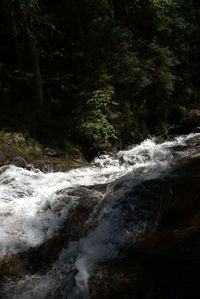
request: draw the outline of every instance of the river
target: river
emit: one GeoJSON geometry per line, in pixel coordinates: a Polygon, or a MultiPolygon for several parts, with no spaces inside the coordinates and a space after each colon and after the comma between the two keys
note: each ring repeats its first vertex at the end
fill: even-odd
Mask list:
{"type": "Polygon", "coordinates": [[[66,172],[54,172],[44,173],[37,169],[28,170],[11,165],[0,167],[0,257],[20,257],[26,264],[20,273],[1,278],[1,299],[43,299],[47,298],[86,299],[90,298],[89,280],[91,275],[98,265],[118,257],[122,249],[131,246],[146,234],[150,234],[155,230],[161,209],[171,197],[173,192],[173,175],[169,172],[180,160],[200,148],[200,134],[189,134],[161,143],[157,142],[156,139],[148,139],[126,151],[121,151],[116,154],[107,154],[95,158],[90,167],[77,169],[66,172]],[[59,242],[59,248],[52,251],[47,247],[51,243],[59,242]],[[28,259],[29,254],[34,255],[34,259],[28,259]],[[33,263],[27,267],[28,262],[33,263]]]}

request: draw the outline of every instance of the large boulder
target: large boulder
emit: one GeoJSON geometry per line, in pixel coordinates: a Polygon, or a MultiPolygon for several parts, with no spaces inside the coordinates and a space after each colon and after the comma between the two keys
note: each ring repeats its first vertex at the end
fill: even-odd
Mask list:
{"type": "Polygon", "coordinates": [[[167,299],[194,299],[199,298],[200,286],[199,287],[200,267],[200,151],[185,159],[184,158],[172,174],[176,177],[176,182],[173,197],[168,204],[161,216],[156,231],[152,234],[148,235],[132,247],[124,251],[119,259],[112,261],[108,264],[104,264],[100,266],[91,278],[90,282],[91,286],[91,294],[93,299],[107,298],[124,299],[167,299]]]}

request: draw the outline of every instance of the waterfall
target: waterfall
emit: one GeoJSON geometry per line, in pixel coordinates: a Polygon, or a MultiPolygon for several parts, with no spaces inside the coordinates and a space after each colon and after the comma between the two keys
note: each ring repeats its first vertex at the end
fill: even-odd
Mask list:
{"type": "Polygon", "coordinates": [[[0,168],[0,257],[9,256],[23,256],[28,255],[30,251],[38,252],[37,271],[26,271],[14,279],[5,277],[0,298],[21,299],[49,298],[84,299],[90,298],[89,282],[90,276],[98,265],[119,256],[122,249],[135,244],[145,233],[151,233],[155,230],[160,211],[165,203],[172,197],[174,179],[169,170],[181,159],[196,150],[200,147],[200,134],[192,134],[177,137],[172,140],[160,144],[154,139],[148,139],[126,151],[121,151],[116,154],[107,154],[95,158],[90,167],[77,169],[66,172],[44,173],[36,169],[28,170],[11,165],[0,168]],[[51,240],[58,240],[63,235],[70,239],[57,251],[45,268],[42,262],[40,269],[40,249],[51,240]]]}

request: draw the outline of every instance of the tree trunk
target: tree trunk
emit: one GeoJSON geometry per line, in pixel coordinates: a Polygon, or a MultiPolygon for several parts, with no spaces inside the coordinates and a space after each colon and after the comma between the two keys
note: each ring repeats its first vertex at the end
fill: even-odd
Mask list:
{"type": "Polygon", "coordinates": [[[30,54],[32,62],[33,69],[35,77],[35,94],[37,101],[37,103],[40,105],[38,106],[43,106],[43,85],[41,71],[39,62],[38,51],[35,45],[33,37],[29,27],[26,18],[25,20],[26,26],[27,38],[30,54]]]}
{"type": "Polygon", "coordinates": [[[23,70],[22,63],[21,46],[19,36],[19,32],[17,27],[16,18],[12,3],[9,3],[11,2],[5,0],[1,0],[0,2],[3,14],[5,30],[4,28],[5,33],[6,31],[7,36],[11,36],[13,43],[13,47],[15,51],[16,55],[17,63],[21,81],[21,84],[23,84],[23,70]]]}
{"type": "Polygon", "coordinates": [[[43,87],[42,76],[39,61],[39,57],[37,48],[35,44],[33,35],[29,26],[26,16],[25,16],[23,11],[20,6],[19,4],[18,6],[20,18],[24,27],[25,32],[28,46],[31,60],[32,65],[35,79],[35,95],[37,103],[37,105],[42,106],[43,106],[43,87]]]}
{"type": "Polygon", "coordinates": [[[13,38],[16,54],[16,55],[18,66],[19,71],[21,80],[21,85],[23,82],[23,72],[22,61],[21,50],[21,46],[20,42],[19,33],[16,22],[16,17],[13,11],[11,9],[11,15],[12,33],[13,38]]]}

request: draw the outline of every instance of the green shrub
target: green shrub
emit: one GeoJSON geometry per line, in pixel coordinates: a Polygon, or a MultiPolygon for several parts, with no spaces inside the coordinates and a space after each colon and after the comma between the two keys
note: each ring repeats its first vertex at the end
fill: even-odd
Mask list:
{"type": "Polygon", "coordinates": [[[80,128],[82,133],[93,142],[100,144],[101,143],[108,143],[109,141],[117,138],[117,134],[112,121],[114,119],[118,116],[113,112],[117,103],[113,100],[114,92],[111,90],[106,91],[102,90],[97,90],[92,93],[92,97],[87,101],[86,106],[87,112],[84,116],[80,128]]]}

